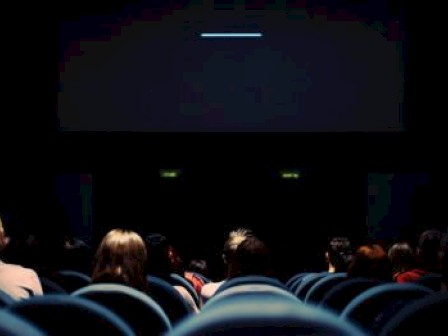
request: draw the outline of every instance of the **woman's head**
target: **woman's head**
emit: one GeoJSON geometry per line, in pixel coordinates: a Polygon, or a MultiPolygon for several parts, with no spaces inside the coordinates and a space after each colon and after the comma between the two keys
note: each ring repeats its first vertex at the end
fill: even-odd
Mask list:
{"type": "Polygon", "coordinates": [[[118,229],[114,229],[107,233],[101,242],[95,254],[93,271],[92,276],[92,282],[119,282],[137,288],[142,288],[146,283],[145,270],[147,259],[147,251],[143,240],[140,235],[133,231],[118,229]]]}
{"type": "Polygon", "coordinates": [[[378,244],[367,244],[359,247],[356,251],[347,271],[348,275],[352,277],[360,277],[377,279],[385,281],[392,280],[392,276],[391,265],[387,254],[384,248],[378,244]]]}
{"type": "Polygon", "coordinates": [[[388,253],[389,260],[391,261],[393,272],[404,272],[409,270],[413,268],[415,263],[415,256],[414,251],[410,245],[406,242],[401,242],[393,245],[389,248],[388,253]]]}

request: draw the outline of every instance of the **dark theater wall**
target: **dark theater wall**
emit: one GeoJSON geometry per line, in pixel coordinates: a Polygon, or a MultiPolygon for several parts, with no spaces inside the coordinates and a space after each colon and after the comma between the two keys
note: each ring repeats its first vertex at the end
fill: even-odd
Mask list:
{"type": "MultiPolygon", "coordinates": [[[[230,229],[240,226],[252,228],[270,244],[279,256],[294,254],[297,262],[303,263],[309,267],[316,267],[317,257],[326,239],[334,234],[346,234],[357,239],[364,236],[366,231],[364,213],[363,180],[357,175],[350,172],[333,172],[337,176],[327,176],[328,172],[318,171],[309,171],[305,181],[282,181],[275,179],[266,171],[256,172],[257,166],[248,165],[241,167],[242,171],[253,171],[252,176],[241,176],[230,167],[204,166],[214,173],[188,173],[187,167],[183,181],[160,181],[154,173],[153,178],[142,172],[126,171],[99,174],[95,181],[95,216],[96,233],[100,236],[109,228],[120,226],[131,228],[143,233],[162,232],[171,237],[186,255],[192,257],[197,254],[214,253],[219,255],[225,235],[230,229]],[[301,259],[304,254],[307,258],[301,259]]],[[[201,172],[204,167],[194,167],[201,172]]]]}
{"type": "Polygon", "coordinates": [[[230,229],[239,226],[250,226],[271,244],[279,258],[293,254],[297,263],[289,266],[315,268],[323,261],[321,251],[328,238],[333,235],[346,234],[358,240],[366,235],[365,202],[366,197],[365,170],[369,152],[375,157],[374,147],[367,147],[355,157],[349,144],[356,140],[366,142],[362,137],[349,137],[345,139],[339,136],[321,135],[307,136],[272,134],[268,137],[255,134],[233,135],[217,135],[213,134],[164,136],[152,137],[146,134],[87,134],[76,136],[66,134],[61,138],[64,150],[60,167],[62,171],[79,170],[93,174],[93,224],[94,240],[98,241],[108,229],[118,226],[133,228],[143,233],[160,231],[172,237],[189,257],[201,253],[219,255],[225,235],[230,229]],[[277,175],[283,168],[298,169],[304,174],[300,180],[283,180],[277,175]],[[173,168],[182,170],[179,180],[164,180],[159,177],[159,168],[173,168]],[[78,151],[79,142],[85,144],[86,150],[78,151]]]}
{"type": "MultiPolygon", "coordinates": [[[[176,134],[114,133],[78,134],[64,133],[59,138],[58,172],[82,172],[91,174],[93,189],[93,233],[95,242],[109,229],[118,225],[136,229],[143,233],[161,231],[172,237],[189,256],[202,251],[212,254],[219,254],[226,231],[239,225],[251,226],[270,242],[281,256],[294,254],[301,267],[314,268],[322,264],[321,250],[329,237],[338,234],[347,234],[360,242],[368,235],[367,217],[368,173],[405,174],[425,173],[430,177],[426,188],[428,197],[410,199],[409,222],[415,229],[423,227],[425,211],[422,200],[428,204],[437,199],[435,191],[442,190],[437,184],[442,183],[438,158],[430,151],[430,137],[425,140],[406,134],[260,134],[176,134]],[[276,175],[283,168],[297,168],[305,173],[299,181],[279,179],[276,175]],[[179,180],[163,180],[158,173],[161,168],[181,169],[179,180]]],[[[431,218],[435,219],[438,213],[434,205],[431,218]]]]}

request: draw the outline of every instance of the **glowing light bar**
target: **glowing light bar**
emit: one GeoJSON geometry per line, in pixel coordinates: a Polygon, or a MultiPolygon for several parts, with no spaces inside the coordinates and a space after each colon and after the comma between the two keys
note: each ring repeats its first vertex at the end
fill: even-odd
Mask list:
{"type": "Polygon", "coordinates": [[[203,38],[258,38],[262,37],[263,33],[202,33],[199,35],[203,38]]]}
{"type": "Polygon", "coordinates": [[[180,170],[164,169],[160,169],[160,176],[161,178],[165,178],[170,179],[177,178],[179,177],[181,172],[180,170]]]}
{"type": "Polygon", "coordinates": [[[296,170],[284,170],[280,171],[280,177],[284,179],[299,179],[302,175],[300,171],[296,170]]]}

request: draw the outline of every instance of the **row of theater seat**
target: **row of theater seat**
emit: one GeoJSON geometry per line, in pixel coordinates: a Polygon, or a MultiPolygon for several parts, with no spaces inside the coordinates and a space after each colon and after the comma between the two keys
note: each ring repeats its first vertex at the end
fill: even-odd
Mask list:
{"type": "MultiPolygon", "coordinates": [[[[309,274],[298,276],[285,284],[275,279],[261,276],[249,276],[236,278],[226,281],[217,292],[202,308],[198,315],[186,314],[174,321],[170,315],[171,305],[161,306],[157,300],[129,287],[115,284],[98,284],[85,286],[73,292],[69,295],[57,294],[35,297],[19,302],[5,301],[0,319],[3,328],[7,330],[9,324],[2,322],[12,314],[14,321],[43,334],[52,335],[89,333],[115,335],[154,335],[179,336],[212,334],[221,335],[310,335],[404,335],[415,331],[419,323],[424,323],[426,333],[444,327],[443,318],[437,318],[447,309],[448,294],[438,293],[432,290],[416,284],[377,283],[362,290],[355,284],[364,283],[364,279],[345,279],[344,284],[353,283],[358,291],[339,312],[305,299],[317,283],[334,278],[344,278],[344,274],[320,273],[315,284],[304,290],[305,283],[312,278],[309,274]],[[301,284],[292,285],[301,278],[301,284]]],[[[22,333],[5,332],[1,335],[25,335],[22,333]]],[[[338,285],[328,289],[332,292],[338,285]]]]}
{"type": "MultiPolygon", "coordinates": [[[[305,303],[314,306],[331,311],[343,320],[347,320],[357,325],[372,334],[377,335],[382,333],[386,330],[393,329],[398,320],[408,315],[413,315],[412,310],[420,310],[419,305],[433,305],[433,309],[447,308],[447,299],[438,301],[444,294],[433,289],[441,286],[433,286],[425,281],[413,283],[382,282],[376,279],[351,277],[347,277],[347,273],[310,272],[306,273],[299,273],[290,278],[286,283],[288,290],[305,303]],[[410,311],[404,310],[408,306],[414,306],[410,311]]],[[[436,314],[432,324],[436,326],[443,322],[442,318],[437,320],[436,314]]],[[[433,274],[428,274],[428,279],[439,279],[441,275],[433,274]]],[[[415,316],[413,319],[418,320],[415,316]]]]}
{"type": "MultiPolygon", "coordinates": [[[[149,297],[129,287],[115,284],[98,284],[88,286],[70,295],[50,295],[30,298],[4,307],[5,314],[12,314],[22,321],[22,325],[26,325],[25,321],[29,322],[28,328],[36,327],[35,335],[77,335],[85,333],[104,335],[198,335],[221,333],[228,335],[267,334],[283,334],[286,330],[297,335],[306,334],[365,335],[350,323],[342,323],[331,313],[304,305],[295,297],[284,290],[268,285],[249,288],[245,285],[238,286],[240,291],[209,302],[199,314],[188,317],[173,326],[159,305],[149,297]]],[[[236,287],[228,289],[232,291],[236,287]]]]}
{"type": "MultiPolygon", "coordinates": [[[[172,284],[156,276],[148,276],[147,279],[151,295],[161,306],[168,316],[171,322],[175,324],[186,316],[193,313],[191,308],[173,287],[172,284]]],[[[79,293],[80,290],[88,287],[90,291],[88,293],[82,292],[85,295],[91,295],[94,290],[102,290],[106,287],[89,286],[92,283],[90,277],[82,273],[69,270],[63,270],[54,274],[51,278],[43,277],[40,278],[42,284],[43,290],[45,294],[68,294],[79,293]]],[[[199,298],[193,287],[189,284],[187,280],[176,274],[172,274],[174,284],[181,284],[191,292],[194,299],[199,306],[199,298]]]]}

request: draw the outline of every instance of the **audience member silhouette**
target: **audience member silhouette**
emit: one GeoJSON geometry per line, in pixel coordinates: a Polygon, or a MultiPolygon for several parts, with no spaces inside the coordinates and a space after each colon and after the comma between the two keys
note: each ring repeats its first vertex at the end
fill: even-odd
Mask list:
{"type": "Polygon", "coordinates": [[[337,272],[346,272],[348,266],[353,256],[353,253],[350,240],[346,237],[335,237],[331,239],[328,245],[327,250],[325,254],[326,261],[328,265],[328,272],[332,273],[337,272]]]}
{"type": "Polygon", "coordinates": [[[392,274],[391,265],[387,254],[384,248],[378,244],[368,244],[358,247],[350,264],[347,269],[347,273],[349,277],[359,277],[373,279],[377,279],[383,281],[392,281],[392,274]]]}
{"type": "MultiPolygon", "coordinates": [[[[95,254],[92,276],[92,283],[117,283],[129,286],[144,292],[152,297],[151,289],[147,279],[147,271],[148,255],[146,245],[144,241],[140,235],[134,231],[118,229],[113,229],[107,233],[101,242],[95,254]]],[[[198,312],[199,310],[193,299],[186,289],[180,286],[173,286],[192,308],[193,312],[198,312]]]]}
{"type": "Polygon", "coordinates": [[[169,242],[166,236],[159,233],[153,233],[145,237],[145,243],[147,247],[148,255],[148,259],[146,273],[151,276],[152,275],[160,278],[172,284],[175,288],[193,309],[196,312],[200,311],[192,296],[184,286],[172,283],[171,274],[174,273],[184,277],[183,261],[174,245],[169,242]]]}
{"type": "Polygon", "coordinates": [[[206,277],[209,277],[209,271],[207,261],[204,259],[191,259],[188,264],[186,268],[188,271],[198,273],[206,277]]]}
{"type": "Polygon", "coordinates": [[[400,282],[415,282],[423,276],[429,273],[440,273],[441,271],[440,265],[441,239],[442,236],[440,230],[430,229],[432,230],[427,230],[421,233],[419,239],[416,256],[416,267],[400,274],[400,282]]]}
{"type": "Polygon", "coordinates": [[[228,237],[224,244],[222,252],[222,259],[227,268],[226,273],[226,278],[220,281],[207,283],[202,287],[201,294],[201,303],[203,304],[212,296],[213,296],[220,286],[225,282],[228,277],[233,275],[234,271],[230,269],[230,265],[231,265],[238,247],[247,237],[253,235],[251,230],[243,228],[240,228],[229,232],[228,237]]]}
{"type": "Polygon", "coordinates": [[[82,273],[89,274],[91,269],[92,261],[92,251],[89,245],[84,241],[78,237],[75,236],[73,232],[69,231],[64,235],[63,248],[63,259],[61,263],[61,268],[63,269],[77,271],[82,273]]]}
{"type": "Polygon", "coordinates": [[[168,240],[166,236],[159,233],[153,233],[145,236],[145,242],[148,252],[148,256],[147,273],[168,280],[171,273],[182,274],[182,260],[172,244],[168,240]]]}
{"type": "Polygon", "coordinates": [[[406,282],[402,276],[405,272],[412,270],[415,266],[415,255],[413,250],[409,243],[405,242],[401,242],[393,245],[389,248],[388,252],[388,256],[391,263],[392,271],[392,279],[397,282],[406,282]]]}
{"type": "MultiPolygon", "coordinates": [[[[0,260],[0,290],[1,290],[16,300],[25,299],[31,296],[43,294],[42,286],[36,272],[32,269],[24,267],[20,265],[12,264],[0,260]]],[[[0,218],[0,253],[8,246],[10,239],[5,231],[1,217],[0,218]]]]}
{"type": "Polygon", "coordinates": [[[201,290],[205,283],[209,282],[209,277],[208,266],[206,260],[202,259],[192,259],[185,268],[184,272],[184,276],[193,286],[198,296],[200,296],[201,290]]]}
{"type": "Polygon", "coordinates": [[[235,252],[233,257],[230,261],[228,271],[228,279],[241,276],[258,275],[271,277],[274,275],[272,261],[270,251],[264,242],[258,238],[252,235],[249,235],[239,244],[235,252]]]}

